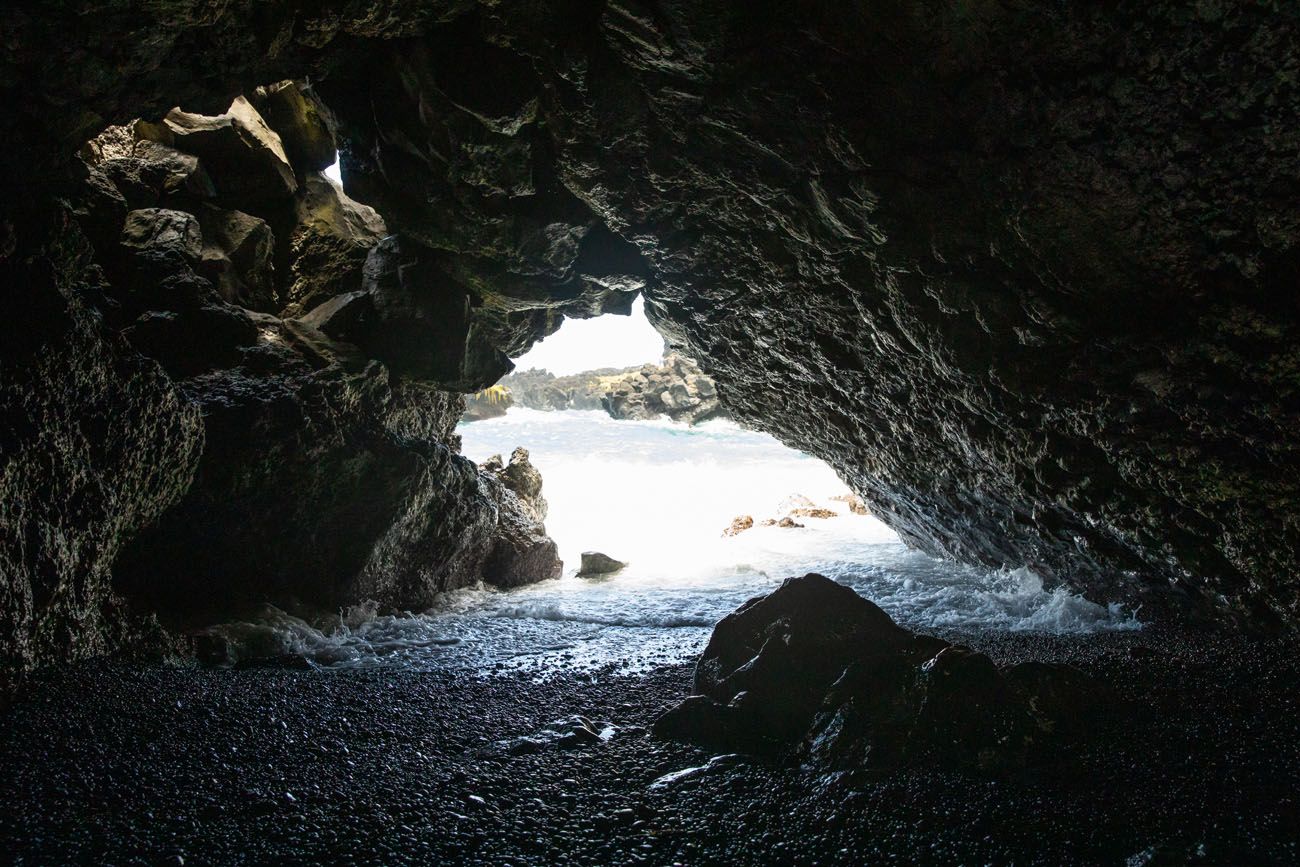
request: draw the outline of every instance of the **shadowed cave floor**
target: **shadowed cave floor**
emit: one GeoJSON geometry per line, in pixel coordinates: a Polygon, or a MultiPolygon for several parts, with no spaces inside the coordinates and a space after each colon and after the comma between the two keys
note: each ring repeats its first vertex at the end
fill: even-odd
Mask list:
{"type": "Polygon", "coordinates": [[[16,863],[197,864],[217,863],[756,864],[964,863],[1289,864],[1300,860],[1300,809],[1295,783],[1300,773],[1300,669],[1292,642],[1148,629],[1142,633],[1065,638],[944,633],[1009,662],[1028,658],[1074,662],[1108,682],[1122,703],[1078,754],[1010,779],[987,780],[929,771],[831,778],[758,761],[724,760],[668,785],[650,785],[664,774],[708,763],[710,753],[649,738],[646,727],[690,685],[689,666],[664,667],[640,677],[556,673],[541,683],[518,675],[258,669],[232,671],[111,663],[85,664],[39,674],[0,716],[0,850],[16,863]],[[613,738],[518,754],[498,742],[534,733],[574,713],[615,724],[613,738]]]}

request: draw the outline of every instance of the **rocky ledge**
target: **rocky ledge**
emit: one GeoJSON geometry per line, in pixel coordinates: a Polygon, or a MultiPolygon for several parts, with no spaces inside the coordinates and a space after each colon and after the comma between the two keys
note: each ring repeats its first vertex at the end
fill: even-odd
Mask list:
{"type": "Polygon", "coordinates": [[[1052,751],[1094,711],[1100,689],[1085,674],[1069,666],[1035,662],[998,667],[988,656],[938,638],[916,634],[898,626],[880,608],[851,590],[816,573],[789,579],[769,595],[752,599],[717,625],[695,671],[694,694],[659,718],[655,733],[700,744],[710,749],[770,754],[792,752],[808,763],[824,769],[889,769],[923,763],[986,773],[1018,769],[1052,751]]]}

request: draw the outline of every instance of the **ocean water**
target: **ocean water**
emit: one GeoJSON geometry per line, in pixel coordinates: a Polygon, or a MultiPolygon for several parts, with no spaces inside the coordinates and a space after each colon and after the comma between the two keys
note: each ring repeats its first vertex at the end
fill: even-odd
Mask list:
{"type": "Polygon", "coordinates": [[[505,417],[461,425],[464,454],[479,462],[523,445],[542,474],[549,513],[546,524],[566,564],[562,578],[513,590],[471,589],[449,592],[434,611],[390,615],[362,607],[344,612],[331,622],[310,624],[274,609],[256,623],[230,624],[221,629],[246,655],[301,655],[316,665],[347,668],[396,665],[426,669],[599,669],[611,665],[628,671],[691,658],[702,650],[714,623],[748,599],[770,591],[786,577],[816,571],[852,587],[910,628],[967,627],[1062,634],[1141,628],[1134,616],[1116,606],[1101,606],[1061,589],[1045,590],[1039,577],[1024,567],[990,570],[956,565],[907,548],[880,520],[852,513],[836,497],[850,492],[826,464],[786,447],[773,438],[720,420],[692,428],[666,421],[616,421],[599,412],[544,412],[514,408],[505,417]],[[830,519],[796,518],[805,527],[793,529],[758,525],[764,518],[779,518],[796,495],[838,513],[830,519]],[[580,578],[575,574],[582,551],[598,550],[630,565],[612,577],[580,578]],[[757,526],[731,538],[721,532],[739,515],[752,515],[757,526]]]}

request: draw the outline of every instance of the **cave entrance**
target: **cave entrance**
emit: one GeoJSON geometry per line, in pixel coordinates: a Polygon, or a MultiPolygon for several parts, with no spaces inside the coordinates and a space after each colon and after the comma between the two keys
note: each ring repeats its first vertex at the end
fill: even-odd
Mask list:
{"type": "Polygon", "coordinates": [[[729,419],[718,400],[718,386],[689,359],[668,349],[646,316],[639,297],[628,315],[566,321],[558,331],[515,360],[516,368],[491,390],[471,397],[467,418],[458,427],[463,453],[476,463],[494,465],[522,446],[543,479],[546,530],[558,545],[564,568],[562,577],[499,593],[461,595],[487,630],[503,621],[525,624],[501,639],[530,660],[561,660],[560,664],[652,664],[697,653],[713,624],[747,598],[770,591],[784,577],[816,570],[844,578],[862,566],[910,556],[894,533],[870,515],[828,465],[729,419]]]}

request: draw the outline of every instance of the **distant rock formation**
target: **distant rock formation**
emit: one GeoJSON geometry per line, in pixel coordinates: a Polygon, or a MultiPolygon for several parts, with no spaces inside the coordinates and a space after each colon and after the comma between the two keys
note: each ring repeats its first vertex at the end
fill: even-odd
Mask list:
{"type": "MultiPolygon", "coordinates": [[[[573,409],[582,410],[604,409],[611,417],[618,419],[651,419],[664,416],[693,425],[706,420],[723,416],[715,383],[690,359],[677,353],[668,353],[660,365],[647,364],[624,369],[606,368],[560,377],[543,370],[529,370],[508,375],[499,383],[508,390],[512,405],[544,411],[573,409]]],[[[472,400],[464,420],[475,420],[492,416],[483,413],[493,411],[479,406],[472,400]]]]}
{"type": "Polygon", "coordinates": [[[602,406],[615,419],[650,419],[666,415],[673,420],[694,424],[725,415],[719,403],[716,385],[693,361],[677,353],[667,353],[662,366],[647,365],[618,377],[605,379],[602,406]]]}

